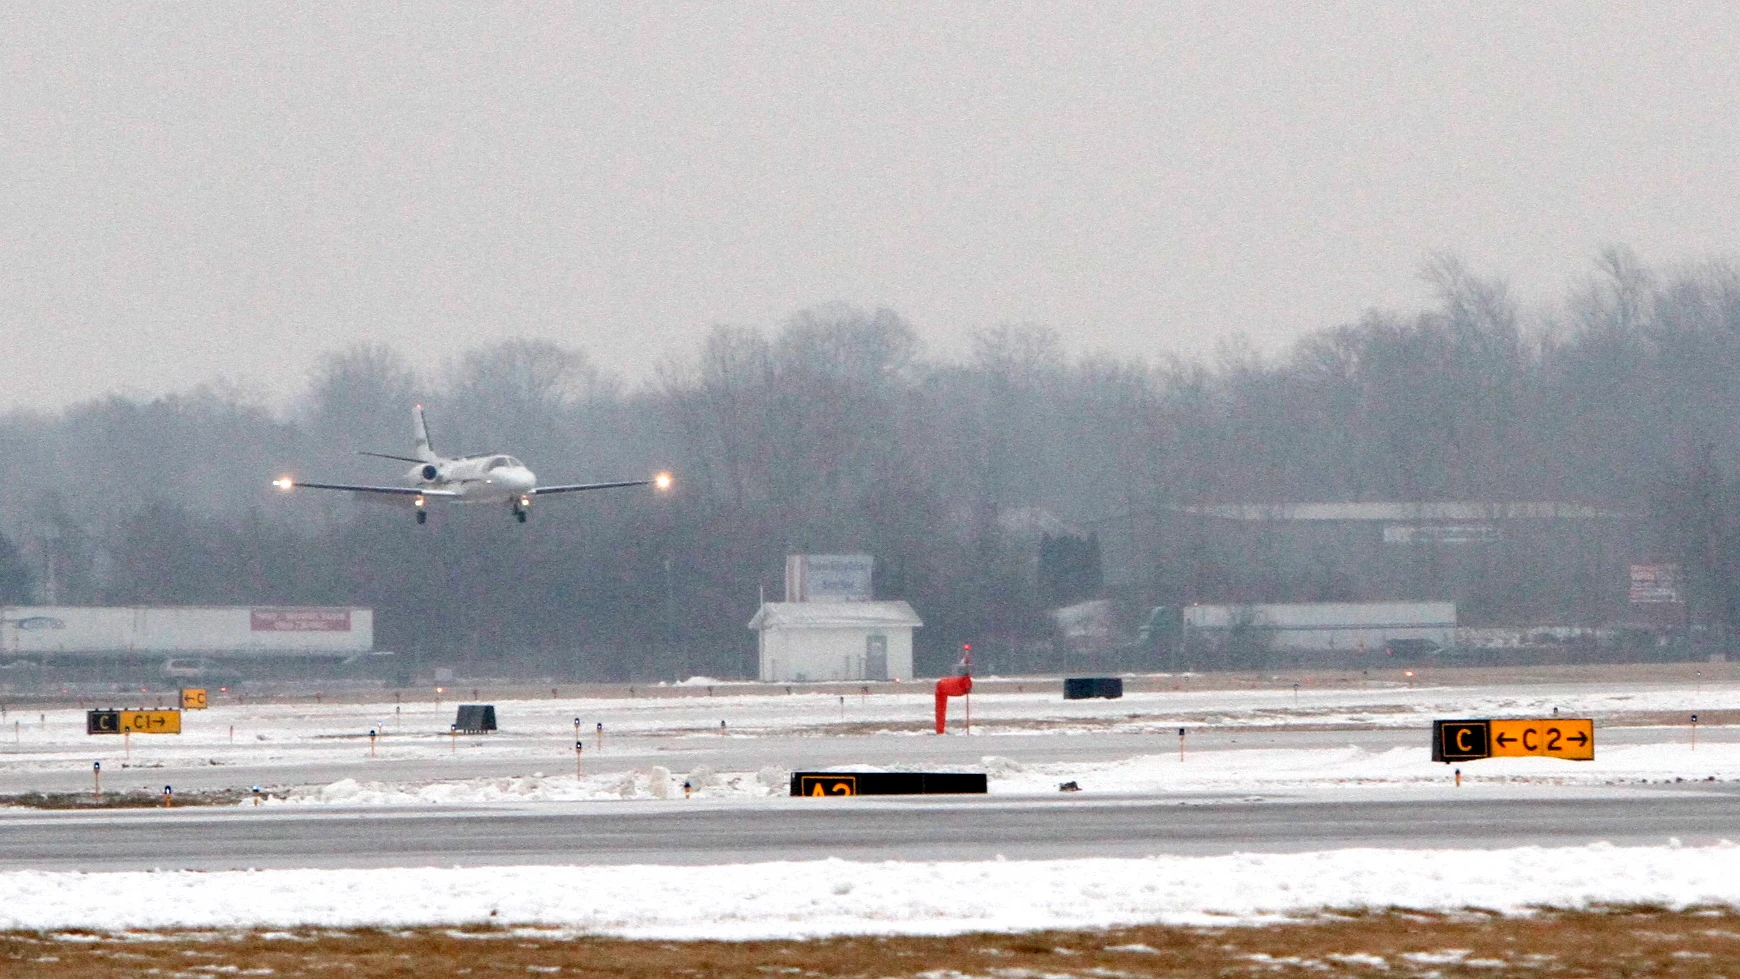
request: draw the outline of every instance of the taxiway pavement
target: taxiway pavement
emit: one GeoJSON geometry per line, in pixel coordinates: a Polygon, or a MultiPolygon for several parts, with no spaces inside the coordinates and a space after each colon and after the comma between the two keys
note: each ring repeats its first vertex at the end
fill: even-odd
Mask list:
{"type": "Polygon", "coordinates": [[[1719,784],[1707,787],[1530,788],[1470,787],[1348,797],[1179,795],[1161,798],[997,797],[934,799],[793,799],[556,803],[450,808],[303,810],[273,807],[85,812],[11,812],[0,814],[0,869],[108,871],[151,869],[227,870],[252,868],[568,864],[703,864],[838,858],[861,860],[1031,859],[1297,851],[1353,847],[1484,848],[1612,843],[1616,845],[1711,844],[1740,836],[1740,792],[1719,784]]]}

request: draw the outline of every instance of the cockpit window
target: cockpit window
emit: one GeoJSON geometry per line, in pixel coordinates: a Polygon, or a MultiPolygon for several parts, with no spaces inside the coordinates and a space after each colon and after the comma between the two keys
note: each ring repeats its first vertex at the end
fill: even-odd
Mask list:
{"type": "Polygon", "coordinates": [[[492,470],[503,467],[513,465],[512,461],[509,457],[503,456],[496,456],[489,459],[486,465],[486,470],[492,470]]]}

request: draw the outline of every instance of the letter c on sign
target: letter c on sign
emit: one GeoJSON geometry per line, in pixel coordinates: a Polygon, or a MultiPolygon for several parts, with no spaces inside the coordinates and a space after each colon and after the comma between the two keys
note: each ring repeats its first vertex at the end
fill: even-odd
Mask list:
{"type": "Polygon", "coordinates": [[[1526,750],[1535,751],[1537,746],[1531,739],[1537,732],[1532,728],[1525,728],[1522,735],[1522,742],[1526,750]]]}
{"type": "Polygon", "coordinates": [[[1465,741],[1470,732],[1467,727],[1457,729],[1456,736],[1456,743],[1458,750],[1466,752],[1472,750],[1472,746],[1465,741]]]}

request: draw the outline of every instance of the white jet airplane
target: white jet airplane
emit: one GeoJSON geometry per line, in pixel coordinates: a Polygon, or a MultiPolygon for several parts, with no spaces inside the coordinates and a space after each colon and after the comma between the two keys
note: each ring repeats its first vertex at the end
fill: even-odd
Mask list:
{"type": "Polygon", "coordinates": [[[440,457],[432,448],[421,404],[414,408],[415,457],[369,452],[358,454],[417,464],[406,473],[404,486],[355,485],[299,481],[287,475],[273,481],[275,486],[284,491],[300,488],[343,491],[385,501],[407,502],[414,507],[419,525],[427,521],[426,505],[431,502],[507,502],[516,519],[524,524],[535,496],[648,485],[660,491],[668,491],[674,483],[670,474],[662,471],[652,479],[538,486],[533,472],[512,456],[493,454],[448,458],[440,457]]]}

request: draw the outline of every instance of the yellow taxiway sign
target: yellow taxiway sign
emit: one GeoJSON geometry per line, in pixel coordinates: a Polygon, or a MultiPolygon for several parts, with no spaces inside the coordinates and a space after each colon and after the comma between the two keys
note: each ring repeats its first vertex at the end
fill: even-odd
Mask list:
{"type": "Polygon", "coordinates": [[[1516,757],[1529,756],[1552,757],[1574,760],[1593,760],[1595,751],[1593,719],[1548,718],[1544,719],[1510,720],[1493,719],[1490,724],[1491,757],[1516,757]]]}
{"type": "Polygon", "coordinates": [[[119,726],[121,733],[162,734],[181,734],[181,710],[122,710],[120,714],[120,722],[119,726]]]}

